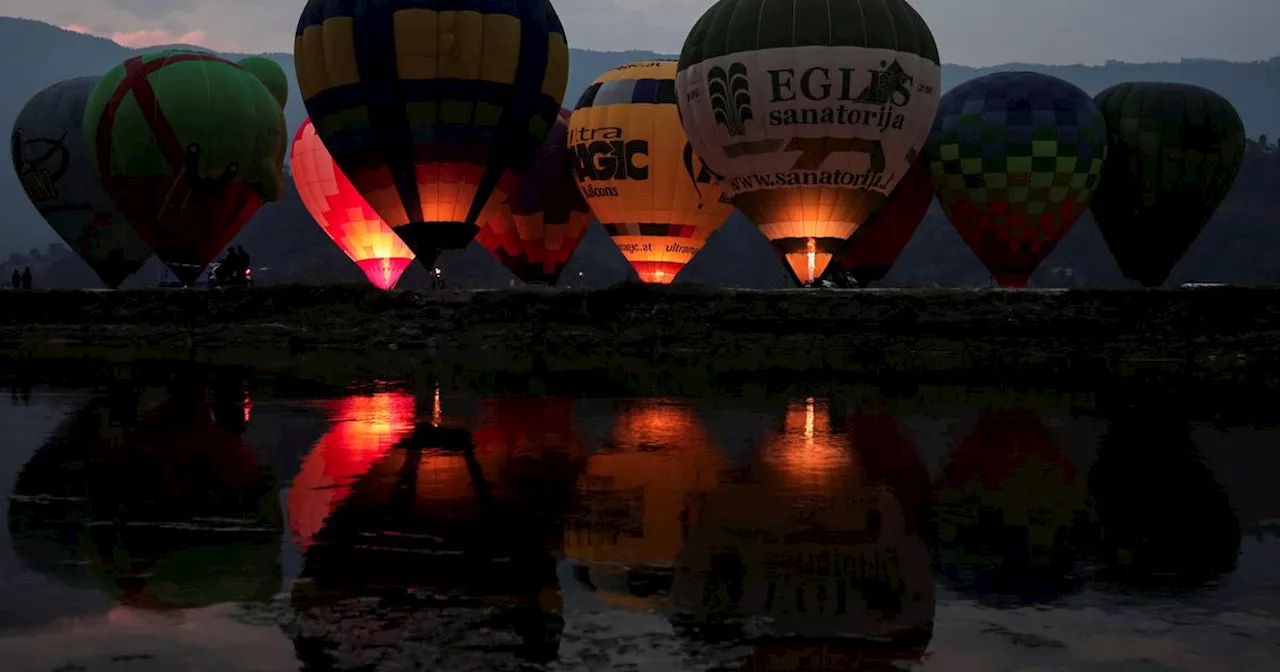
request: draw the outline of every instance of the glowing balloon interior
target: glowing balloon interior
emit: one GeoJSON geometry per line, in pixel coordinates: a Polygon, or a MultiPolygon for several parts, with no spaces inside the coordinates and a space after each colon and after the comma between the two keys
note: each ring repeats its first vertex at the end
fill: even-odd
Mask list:
{"type": "Polygon", "coordinates": [[[372,284],[384,290],[391,289],[414,258],[413,253],[367,203],[333,160],[308,118],[295,134],[291,157],[291,173],[300,197],[310,214],[345,254],[357,264],[372,284]]]}

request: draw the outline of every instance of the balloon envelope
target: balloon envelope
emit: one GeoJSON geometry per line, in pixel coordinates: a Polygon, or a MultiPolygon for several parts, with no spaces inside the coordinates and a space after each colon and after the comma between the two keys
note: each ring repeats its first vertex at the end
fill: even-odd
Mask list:
{"type": "Polygon", "coordinates": [[[941,85],[941,65],[932,33],[917,12],[903,0],[785,0],[763,3],[752,0],[719,0],[695,24],[682,49],[676,86],[683,123],[693,146],[712,170],[724,176],[723,189],[783,256],[796,279],[804,285],[816,280],[852,233],[882,206],[923,146],[937,106],[941,85]]]}
{"type": "Polygon", "coordinates": [[[317,135],[311,122],[307,118],[296,132],[291,152],[291,174],[300,197],[310,214],[343,252],[359,266],[371,283],[381,289],[392,289],[414,258],[413,253],[367,203],[338,167],[317,135]]]}
{"type": "Polygon", "coordinates": [[[629,63],[605,72],[584,92],[570,122],[570,145],[581,190],[595,215],[644,282],[669,284],[726,220],[733,209],[711,173],[689,143],[681,126],[675,91],[676,61],[660,60],[629,63]]]}
{"type": "Polygon", "coordinates": [[[131,58],[109,71],[96,86],[85,109],[85,143],[103,184],[133,227],[184,284],[191,284],[264,202],[279,199],[286,139],[283,110],[258,78],[240,66],[205,52],[166,51],[131,58]]]}
{"type": "Polygon", "coordinates": [[[297,77],[307,111],[323,141],[360,193],[430,269],[441,250],[466,248],[481,226],[497,215],[506,196],[515,188],[516,175],[527,172],[559,111],[567,82],[569,51],[559,19],[548,0],[383,0],[379,2],[341,2],[308,0],[299,19],[294,48],[297,77]]]}
{"type": "Polygon", "coordinates": [[[1207,89],[1191,85],[1158,83],[1122,83],[1102,91],[1094,99],[1108,122],[1109,153],[1091,210],[1106,241],[1126,277],[1150,287],[1162,284],[1228,194],[1242,165],[1245,147],[1245,128],[1235,108],[1223,97],[1207,89]]]}
{"type": "Polygon", "coordinates": [[[1087,207],[1098,182],[1106,154],[1106,121],[1088,96],[1076,86],[1055,77],[1031,72],[1000,72],[965,82],[944,95],[926,150],[939,200],[954,228],[1002,285],[1021,287],[1087,207]]]}
{"type": "Polygon", "coordinates": [[[18,114],[12,131],[11,144],[13,164],[25,193],[52,228],[93,270],[108,288],[116,288],[125,278],[138,270],[152,254],[144,240],[135,232],[99,181],[83,139],[85,106],[100,77],[82,77],[62,81],[45,88],[30,99],[18,114]]]}
{"type": "Polygon", "coordinates": [[[522,177],[512,199],[499,216],[489,222],[477,235],[477,240],[518,278],[526,282],[539,282],[551,285],[555,284],[578,245],[592,219],[591,213],[574,180],[571,158],[567,150],[569,110],[563,110],[543,145],[533,170],[522,177]]]}
{"type": "Polygon", "coordinates": [[[860,287],[881,280],[890,270],[919,227],[933,202],[934,194],[928,162],[922,152],[890,196],[884,207],[858,228],[847,242],[839,261],[839,268],[851,274],[860,287]]]}

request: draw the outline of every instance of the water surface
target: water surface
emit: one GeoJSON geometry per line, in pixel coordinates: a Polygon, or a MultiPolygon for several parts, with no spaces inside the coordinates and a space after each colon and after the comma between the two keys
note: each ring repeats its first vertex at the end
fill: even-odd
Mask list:
{"type": "Polygon", "coordinates": [[[447,390],[378,389],[324,400],[261,396],[235,381],[204,385],[124,385],[94,390],[19,389],[0,403],[0,491],[8,508],[0,545],[0,650],[7,670],[948,670],[1280,670],[1280,469],[1279,428],[1262,423],[1205,424],[1159,408],[1098,411],[1088,395],[923,388],[905,400],[855,388],[815,397],[698,400],[484,397],[447,390]]]}

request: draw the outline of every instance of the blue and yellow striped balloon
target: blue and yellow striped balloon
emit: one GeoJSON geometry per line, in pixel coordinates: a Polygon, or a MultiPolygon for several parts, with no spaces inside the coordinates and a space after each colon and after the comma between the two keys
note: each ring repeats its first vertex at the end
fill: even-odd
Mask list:
{"type": "Polygon", "coordinates": [[[429,268],[442,250],[464,248],[484,224],[497,214],[519,175],[529,170],[547,133],[557,118],[567,83],[569,52],[563,28],[549,0],[309,0],[300,18],[295,41],[295,62],[299,86],[309,115],[322,141],[359,192],[429,268]]]}

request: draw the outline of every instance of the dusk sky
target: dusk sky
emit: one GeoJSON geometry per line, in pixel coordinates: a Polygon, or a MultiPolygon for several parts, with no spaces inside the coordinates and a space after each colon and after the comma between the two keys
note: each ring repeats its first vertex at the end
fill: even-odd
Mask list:
{"type": "MultiPolygon", "coordinates": [[[[1099,64],[1107,60],[1155,61],[1194,57],[1260,61],[1280,55],[1280,0],[913,0],[913,4],[931,25],[945,62],[973,65],[990,65],[1013,61],[1099,64]]],[[[130,46],[185,42],[222,50],[248,52],[291,51],[293,30],[304,0],[0,0],[0,15],[26,17],[109,37],[130,46]]],[[[554,0],[573,47],[598,50],[645,49],[668,53],[678,52],[687,30],[713,0],[554,0]]]]}

